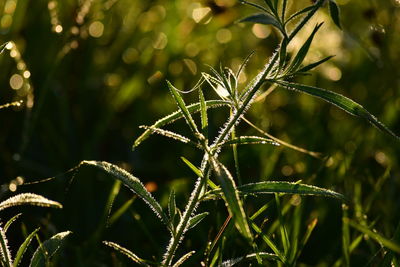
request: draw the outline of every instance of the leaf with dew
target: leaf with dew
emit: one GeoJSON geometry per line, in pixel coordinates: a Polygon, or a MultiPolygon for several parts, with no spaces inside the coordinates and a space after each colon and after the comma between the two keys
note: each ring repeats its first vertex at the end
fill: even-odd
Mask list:
{"type": "MultiPolygon", "coordinates": [[[[183,118],[182,110],[178,110],[169,115],[166,116],[160,119],[150,126],[150,128],[159,128],[171,123],[172,123],[177,120],[183,118]]],[[[229,101],[221,100],[209,100],[205,102],[207,109],[212,108],[217,108],[223,106],[230,106],[230,102],[229,101]]],[[[149,129],[146,130],[146,131],[135,140],[133,145],[133,149],[138,146],[150,136],[153,132],[149,129]]],[[[188,104],[187,108],[190,113],[195,113],[200,111],[201,110],[200,103],[197,103],[189,105],[188,104]]]]}
{"type": "Polygon", "coordinates": [[[169,220],[167,215],[164,212],[161,206],[153,197],[149,191],[145,187],[140,180],[128,172],[121,168],[117,166],[107,162],[101,161],[82,161],[80,165],[86,165],[95,167],[109,174],[115,178],[122,181],[124,185],[130,189],[146,202],[156,215],[162,220],[165,225],[168,225],[169,220]]]}
{"type": "Polygon", "coordinates": [[[250,230],[244,210],[243,205],[241,200],[233,178],[230,173],[224,165],[213,158],[210,158],[211,163],[215,173],[221,185],[222,190],[225,201],[229,212],[232,217],[236,227],[243,236],[250,242],[254,239],[250,230]]]}
{"type": "Polygon", "coordinates": [[[185,261],[195,253],[195,251],[191,251],[187,253],[180,258],[172,267],[178,267],[182,265],[185,261]]]}
{"type": "Polygon", "coordinates": [[[35,194],[31,193],[22,193],[11,197],[0,203],[0,211],[14,206],[25,205],[29,205],[45,207],[60,208],[62,208],[62,205],[58,202],[50,200],[40,195],[35,194]]]}
{"type": "Polygon", "coordinates": [[[72,232],[70,231],[64,231],[66,232],[61,232],[53,236],[49,239],[45,241],[42,245],[37,248],[33,255],[29,266],[32,267],[40,267],[45,266],[46,261],[48,260],[55,255],[55,253],[59,252],[66,239],[72,232]]]}
{"type": "Polygon", "coordinates": [[[384,132],[398,140],[400,140],[400,137],[395,134],[374,116],[370,113],[362,106],[354,101],[344,96],[337,93],[320,88],[306,85],[288,82],[282,81],[276,81],[276,83],[288,89],[305,93],[322,99],[332,104],[357,117],[365,119],[378,129],[384,132]]]}
{"type": "Polygon", "coordinates": [[[18,250],[15,258],[13,263],[13,267],[17,267],[21,261],[23,256],[32,240],[40,229],[41,228],[37,228],[30,234],[28,236],[21,245],[18,250]]]}
{"type": "Polygon", "coordinates": [[[10,250],[8,246],[8,241],[6,237],[5,232],[1,226],[0,227],[0,258],[3,265],[3,266],[7,267],[11,267],[12,265],[12,260],[10,250]]]}
{"type": "Polygon", "coordinates": [[[103,241],[103,244],[114,249],[115,250],[126,256],[134,262],[139,264],[142,266],[148,266],[150,265],[146,264],[144,260],[140,258],[135,254],[129,250],[123,247],[116,243],[108,241],[103,241]]]}

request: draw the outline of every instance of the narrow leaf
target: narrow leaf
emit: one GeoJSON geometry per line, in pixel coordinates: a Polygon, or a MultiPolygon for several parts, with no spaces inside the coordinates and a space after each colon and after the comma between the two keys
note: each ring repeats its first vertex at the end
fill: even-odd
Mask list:
{"type": "Polygon", "coordinates": [[[182,265],[185,261],[195,253],[195,251],[191,251],[187,253],[180,258],[172,267],[178,267],[182,265]]]}
{"type": "Polygon", "coordinates": [[[197,175],[195,176],[202,177],[203,177],[203,174],[200,169],[199,169],[193,164],[188,160],[186,158],[182,157],[181,156],[181,160],[197,175]]]}
{"type": "Polygon", "coordinates": [[[352,220],[345,220],[344,223],[348,223],[349,225],[373,239],[384,246],[385,247],[397,253],[400,253],[400,244],[399,244],[388,239],[382,236],[381,234],[374,232],[365,226],[361,225],[357,223],[352,220]]]}
{"type": "Polygon", "coordinates": [[[311,222],[307,227],[306,233],[304,235],[301,241],[296,255],[296,259],[299,257],[303,249],[304,248],[317,224],[318,220],[316,218],[311,221],[311,222]]]}
{"type": "Polygon", "coordinates": [[[246,260],[252,260],[256,259],[257,256],[261,257],[263,259],[277,261],[279,261],[279,257],[277,255],[269,253],[264,252],[260,252],[256,254],[256,253],[249,254],[245,256],[223,261],[220,267],[231,267],[236,265],[246,260]]]}
{"type": "Polygon", "coordinates": [[[65,241],[66,237],[72,233],[71,231],[64,231],[66,232],[61,232],[53,236],[49,239],[45,241],[42,245],[37,248],[33,255],[29,266],[32,267],[40,267],[45,266],[46,260],[50,259],[53,256],[58,252],[65,241]]]}
{"type": "Polygon", "coordinates": [[[132,204],[137,197],[135,196],[134,196],[123,204],[118,210],[117,209],[111,217],[110,215],[110,220],[109,218],[108,224],[111,225],[115,223],[128,209],[132,204]]]}
{"type": "Polygon", "coordinates": [[[267,25],[272,25],[279,29],[282,33],[282,28],[279,22],[271,15],[267,13],[257,13],[252,15],[251,15],[241,19],[237,22],[241,23],[244,22],[249,22],[267,25]]]}
{"type": "Polygon", "coordinates": [[[211,163],[215,173],[221,185],[222,191],[225,198],[226,205],[227,205],[229,212],[232,217],[236,227],[243,236],[244,236],[250,243],[253,239],[247,220],[246,215],[244,211],[242,202],[240,198],[233,178],[225,166],[218,162],[213,158],[211,158],[211,163]]]}
{"type": "Polygon", "coordinates": [[[271,249],[279,258],[280,260],[281,261],[285,263],[286,262],[286,258],[284,254],[280,251],[274,243],[266,234],[262,232],[261,228],[260,228],[253,222],[251,222],[251,226],[257,234],[259,234],[263,240],[271,249]]]}
{"type": "Polygon", "coordinates": [[[329,0],[329,9],[330,15],[335,24],[341,29],[340,16],[340,11],[338,6],[335,0],[329,0]]]}
{"type": "Polygon", "coordinates": [[[176,88],[168,81],[167,82],[168,86],[172,95],[176,102],[183,115],[193,134],[199,133],[196,125],[188,109],[187,108],[185,103],[182,97],[176,88]]]}
{"type": "Polygon", "coordinates": [[[313,39],[315,35],[318,30],[322,25],[322,23],[318,24],[317,24],[312,32],[306,41],[303,45],[298,52],[290,65],[287,70],[290,74],[291,71],[296,71],[303,61],[308,52],[309,49],[311,45],[313,39]]]}
{"type": "Polygon", "coordinates": [[[199,90],[199,99],[200,107],[201,113],[200,111],[201,117],[202,133],[205,138],[207,139],[208,137],[208,120],[207,111],[207,107],[204,96],[202,90],[199,90]]]}
{"type": "Polygon", "coordinates": [[[188,229],[192,229],[193,228],[205,218],[209,213],[208,212],[205,212],[198,214],[190,218],[188,226],[188,229]]]}
{"type": "Polygon", "coordinates": [[[10,219],[7,222],[4,226],[4,228],[3,228],[5,233],[6,233],[8,229],[11,225],[14,222],[23,214],[21,213],[18,214],[14,216],[10,219]]]}
{"type": "Polygon", "coordinates": [[[140,126],[140,128],[143,128],[152,131],[152,132],[181,142],[186,144],[190,144],[195,147],[199,146],[194,142],[188,138],[186,137],[171,131],[158,128],[151,127],[145,126],[140,126]]]}
{"type": "Polygon", "coordinates": [[[310,95],[318,97],[328,102],[337,106],[347,112],[355,116],[360,117],[365,119],[378,129],[399,140],[400,138],[389,129],[374,116],[367,111],[364,107],[352,100],[344,96],[337,93],[320,88],[306,85],[281,81],[277,81],[278,84],[288,89],[289,89],[306,93],[310,95]]]}
{"type": "Polygon", "coordinates": [[[11,267],[12,265],[12,260],[10,251],[8,245],[8,241],[6,237],[5,232],[1,226],[0,227],[0,250],[0,258],[2,262],[5,267],[11,267]]]}
{"type": "Polygon", "coordinates": [[[25,240],[21,245],[18,250],[15,258],[13,263],[13,267],[17,267],[21,261],[23,256],[32,240],[35,236],[37,232],[38,232],[40,228],[38,228],[32,232],[25,240]]]}
{"type": "Polygon", "coordinates": [[[11,197],[4,201],[0,203],[0,211],[14,206],[25,205],[29,205],[45,207],[62,208],[61,204],[55,201],[50,200],[40,195],[35,194],[31,193],[22,193],[11,197]]]}
{"type": "Polygon", "coordinates": [[[164,224],[168,225],[169,220],[167,215],[165,214],[160,205],[147,190],[140,180],[131,174],[115,165],[102,161],[84,161],[80,164],[85,165],[93,166],[111,175],[115,178],[122,181],[123,183],[146,202],[157,216],[162,220],[164,224]]]}
{"type": "Polygon", "coordinates": [[[169,216],[172,220],[173,219],[176,213],[176,205],[175,194],[174,190],[171,190],[168,203],[168,208],[169,216]]]}
{"type": "Polygon", "coordinates": [[[228,140],[222,143],[220,146],[239,145],[258,144],[263,144],[261,145],[268,144],[279,146],[280,145],[271,139],[255,136],[240,136],[233,139],[228,140]]]}
{"type": "Polygon", "coordinates": [[[313,7],[315,6],[308,6],[303,9],[292,14],[285,22],[285,24],[286,24],[292,20],[293,19],[300,15],[301,15],[310,11],[315,8],[313,7]]]}
{"type": "Polygon", "coordinates": [[[241,194],[261,194],[282,193],[291,194],[308,195],[312,195],[329,197],[333,197],[344,201],[345,197],[341,194],[330,190],[309,185],[289,182],[268,181],[264,181],[266,182],[252,183],[244,185],[237,187],[241,194]]]}
{"type": "Polygon", "coordinates": [[[306,72],[314,68],[327,61],[333,57],[335,56],[329,56],[325,58],[316,62],[310,64],[299,69],[297,72],[301,73],[306,72]]]}
{"type": "MultiPolygon", "coordinates": [[[[172,123],[177,120],[183,118],[182,110],[178,110],[169,115],[168,115],[157,121],[152,125],[151,124],[150,128],[159,128],[165,125],[172,123]]],[[[223,106],[230,106],[230,102],[223,100],[210,100],[205,102],[208,109],[211,108],[217,108],[223,106]]],[[[149,129],[147,129],[143,134],[136,139],[133,145],[133,149],[138,146],[150,136],[153,132],[149,129]]],[[[188,105],[187,108],[190,113],[195,113],[200,111],[200,103],[196,103],[194,104],[188,105]]]]}
{"type": "Polygon", "coordinates": [[[134,262],[139,264],[142,266],[149,266],[149,265],[145,263],[143,259],[139,258],[139,257],[129,250],[113,242],[107,241],[103,241],[103,244],[114,249],[115,250],[126,256],[134,262]]]}

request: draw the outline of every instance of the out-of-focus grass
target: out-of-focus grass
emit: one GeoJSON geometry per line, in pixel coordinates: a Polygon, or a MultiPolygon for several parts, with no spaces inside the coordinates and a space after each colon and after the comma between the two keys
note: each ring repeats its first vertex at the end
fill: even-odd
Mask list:
{"type": "MultiPolygon", "coordinates": [[[[251,78],[277,45],[277,31],[268,26],[237,24],[233,23],[252,10],[232,0],[204,1],[133,1],[127,0],[89,1],[40,1],[2,0],[0,4],[0,42],[13,42],[0,57],[0,105],[23,99],[23,106],[0,110],[0,158],[1,196],[7,196],[19,177],[28,182],[62,173],[84,159],[106,160],[117,163],[145,180],[166,207],[170,189],[175,188],[178,205],[184,203],[195,177],[178,158],[181,154],[192,161],[199,160],[196,151],[176,143],[166,142],[160,137],[155,137],[133,152],[129,149],[133,141],[140,133],[139,125],[152,123],[155,119],[173,111],[176,107],[168,94],[165,79],[169,79],[180,88],[191,88],[208,65],[216,66],[221,62],[235,70],[252,50],[256,51],[241,78],[242,83],[251,78]]],[[[305,95],[294,95],[282,90],[276,90],[265,100],[254,105],[249,116],[264,130],[284,140],[308,149],[321,152],[326,158],[322,160],[283,148],[262,147],[238,148],[242,178],[245,182],[283,178],[295,181],[299,179],[344,193],[350,199],[348,216],[359,223],[373,227],[389,239],[393,235],[399,220],[398,190],[400,186],[399,145],[367,123],[358,121],[336,108],[305,95]]],[[[398,44],[400,40],[400,8],[396,1],[337,1],[341,7],[343,31],[338,30],[322,12],[304,31],[304,37],[319,21],[326,21],[313,46],[309,61],[329,55],[337,55],[332,60],[318,67],[312,76],[304,77],[304,81],[341,93],[354,99],[376,115],[396,133],[400,133],[400,79],[398,44]]],[[[102,175],[85,169],[70,180],[71,175],[61,175],[49,182],[35,185],[17,186],[17,191],[34,190],[64,204],[65,210],[34,213],[26,209],[24,221],[31,231],[40,223],[43,233],[49,237],[56,232],[70,230],[75,233],[72,243],[65,251],[65,266],[72,262],[87,266],[99,262],[116,263],[125,260],[111,253],[98,242],[110,236],[124,246],[131,247],[142,257],[162,254],[168,236],[152,219],[151,212],[141,203],[134,201],[126,213],[109,228],[103,215],[109,211],[105,206],[112,184],[102,175]]],[[[313,217],[319,220],[299,261],[308,264],[333,264],[341,255],[341,210],[334,202],[302,198],[304,227],[313,217]]],[[[217,213],[200,225],[197,231],[189,233],[186,246],[199,247],[216,234],[225,217],[217,213]]],[[[380,248],[368,238],[362,241],[351,254],[352,265],[365,264],[380,248]]],[[[114,212],[132,196],[122,188],[113,205],[114,212]]],[[[224,117],[211,110],[216,120],[209,123],[213,132],[224,117]]],[[[256,210],[265,200],[257,199],[246,208],[256,210]]],[[[14,232],[15,238],[10,238],[10,245],[19,244],[23,237],[14,232]]],[[[243,124],[237,131],[252,134],[256,132],[243,124]]],[[[225,243],[225,249],[235,255],[235,243],[225,243]]],[[[361,233],[350,228],[350,243],[361,233]]],[[[206,203],[208,210],[221,204],[206,203]]],[[[228,161],[231,156],[222,154],[222,159],[228,161]]]]}

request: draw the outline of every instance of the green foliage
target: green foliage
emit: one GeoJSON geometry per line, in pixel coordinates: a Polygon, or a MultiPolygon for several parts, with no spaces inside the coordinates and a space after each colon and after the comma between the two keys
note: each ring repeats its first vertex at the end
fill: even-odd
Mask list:
{"type": "Polygon", "coordinates": [[[399,238],[397,189],[399,184],[398,145],[399,100],[396,44],[400,41],[398,36],[400,15],[392,2],[380,3],[378,8],[371,3],[359,0],[348,2],[330,0],[304,1],[270,0],[249,2],[244,0],[198,1],[187,0],[167,1],[77,1],[73,0],[36,2],[8,0],[0,4],[0,24],[2,83],[0,115],[3,127],[0,137],[4,145],[0,154],[2,165],[0,176],[6,177],[0,190],[0,198],[12,191],[19,191],[16,195],[0,203],[1,219],[9,218],[1,227],[1,265],[6,266],[28,265],[29,244],[35,236],[39,245],[31,260],[31,266],[128,266],[133,263],[145,266],[239,266],[243,265],[320,266],[398,266],[399,238]],[[9,215],[12,206],[26,205],[63,208],[62,212],[24,210],[24,222],[19,224],[18,216],[9,215]],[[74,231],[74,239],[65,243],[68,231],[53,236],[57,229],[74,231]],[[153,133],[180,142],[161,142],[156,138],[147,140],[153,133]],[[35,182],[35,177],[48,177],[74,166],[81,161],[78,166],[60,175],[35,182]],[[386,138],[360,120],[365,120],[395,139],[386,138]],[[55,201],[25,191],[26,187],[49,197],[55,201]],[[131,152],[125,145],[135,139],[131,152]],[[317,97],[292,94],[292,90],[317,97]],[[42,243],[38,235],[52,238],[42,243]],[[322,88],[345,88],[334,92],[322,88]],[[351,118],[340,110],[355,116],[351,118]],[[14,233],[9,235],[10,224],[14,233]]]}

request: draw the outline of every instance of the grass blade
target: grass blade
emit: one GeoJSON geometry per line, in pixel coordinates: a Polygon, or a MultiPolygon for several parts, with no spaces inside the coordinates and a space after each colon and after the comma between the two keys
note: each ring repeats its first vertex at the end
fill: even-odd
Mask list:
{"type": "Polygon", "coordinates": [[[282,213],[282,208],[280,202],[279,196],[276,192],[275,195],[275,200],[277,207],[279,222],[279,226],[282,244],[283,246],[285,255],[288,255],[289,247],[290,247],[290,243],[287,231],[282,213]]]}
{"type": "Polygon", "coordinates": [[[2,51],[4,51],[6,47],[9,42],[7,42],[1,45],[0,46],[0,54],[4,52],[2,51]]]}
{"type": "MultiPolygon", "coordinates": [[[[190,161],[183,157],[181,157],[182,161],[199,177],[203,177],[203,174],[200,169],[199,169],[193,164],[190,161]]],[[[217,189],[218,187],[216,184],[209,179],[207,179],[207,184],[213,189],[217,189]]]]}
{"type": "Polygon", "coordinates": [[[400,140],[400,137],[395,134],[382,123],[374,116],[370,113],[362,106],[354,101],[344,96],[337,93],[320,88],[311,86],[294,83],[291,83],[283,81],[277,81],[278,84],[288,89],[303,92],[310,95],[320,98],[334,105],[355,116],[365,119],[378,129],[384,132],[398,140],[400,140]]]}
{"type": "Polygon", "coordinates": [[[140,128],[143,128],[149,130],[154,133],[179,141],[183,143],[193,145],[191,146],[197,147],[198,145],[194,142],[188,138],[184,136],[171,131],[158,128],[155,128],[151,126],[150,127],[146,126],[140,126],[140,128]]]}
{"type": "Polygon", "coordinates": [[[8,241],[6,237],[5,232],[1,226],[0,227],[0,243],[1,249],[0,253],[1,259],[0,257],[2,264],[6,267],[11,267],[12,265],[12,260],[10,251],[8,245],[8,241]]]}
{"type": "Polygon", "coordinates": [[[269,253],[264,252],[260,252],[256,254],[256,253],[249,254],[245,256],[232,259],[222,262],[221,267],[230,267],[242,262],[243,261],[248,260],[252,260],[256,259],[257,256],[261,257],[262,259],[278,261],[279,259],[279,257],[277,255],[269,253]]]}
{"type": "Polygon", "coordinates": [[[204,212],[199,214],[198,214],[190,218],[192,219],[189,220],[188,229],[189,229],[193,228],[205,218],[209,213],[208,212],[204,212]]]}
{"type": "MultiPolygon", "coordinates": [[[[168,115],[157,121],[152,125],[149,127],[154,128],[159,128],[165,125],[172,123],[177,120],[183,118],[182,110],[178,110],[169,115],[168,115]]],[[[230,102],[223,100],[210,100],[205,102],[207,109],[212,108],[217,108],[223,106],[230,106],[230,102]]],[[[133,145],[132,148],[133,149],[138,146],[150,136],[153,132],[149,129],[146,130],[146,131],[135,140],[133,145]]],[[[195,113],[200,111],[201,110],[200,103],[196,103],[194,104],[188,105],[187,108],[190,113],[195,113]]]]}
{"type": "Polygon", "coordinates": [[[32,267],[39,267],[46,266],[46,261],[47,261],[58,252],[65,241],[66,237],[70,235],[73,232],[69,231],[64,231],[66,232],[61,232],[53,236],[49,239],[45,241],[42,245],[37,248],[33,255],[29,266],[32,267]]]}
{"type": "Polygon", "coordinates": [[[284,254],[280,251],[271,239],[264,233],[263,232],[254,222],[251,222],[251,227],[254,229],[256,233],[260,235],[263,240],[271,249],[278,257],[280,260],[281,261],[284,263],[286,262],[286,258],[284,254]]]}
{"type": "Polygon", "coordinates": [[[303,73],[308,71],[314,68],[327,61],[333,57],[335,56],[327,56],[329,57],[325,57],[325,58],[318,61],[310,64],[301,68],[296,72],[300,73],[303,73]]]}
{"type": "Polygon", "coordinates": [[[385,247],[397,253],[400,253],[400,244],[397,243],[384,237],[378,233],[376,233],[371,230],[367,227],[359,224],[350,219],[344,221],[344,223],[347,223],[354,228],[368,236],[372,239],[383,245],[385,247]]]}
{"type": "Polygon", "coordinates": [[[6,233],[8,229],[11,225],[14,222],[23,214],[21,213],[18,214],[14,216],[10,219],[7,222],[4,226],[3,229],[5,233],[6,233]]]}
{"type": "Polygon", "coordinates": [[[304,59],[307,54],[310,47],[313,39],[316,33],[322,25],[322,23],[318,24],[317,24],[312,32],[306,41],[300,49],[296,55],[292,62],[289,66],[287,72],[289,72],[296,71],[300,66],[304,59]]]}
{"type": "Polygon", "coordinates": [[[308,226],[305,234],[301,242],[296,255],[294,263],[296,263],[296,262],[300,255],[302,251],[309,239],[309,238],[311,235],[317,224],[318,220],[316,218],[311,221],[311,222],[308,226]]]}
{"type": "Polygon", "coordinates": [[[168,225],[169,220],[167,215],[165,214],[160,205],[147,190],[140,180],[131,174],[115,165],[102,161],[84,161],[80,164],[85,165],[93,166],[111,175],[115,178],[122,181],[123,183],[146,202],[157,216],[162,220],[165,225],[168,225]]]}
{"type": "Polygon", "coordinates": [[[35,194],[31,193],[22,193],[11,197],[0,203],[0,211],[14,206],[25,205],[29,205],[45,207],[60,208],[62,208],[62,205],[58,202],[50,200],[40,195],[35,194]]]}
{"type": "Polygon", "coordinates": [[[269,144],[279,146],[279,144],[273,140],[271,139],[255,136],[240,136],[233,139],[228,140],[222,143],[220,146],[240,145],[256,144],[260,145],[260,144],[264,145],[265,144],[269,144]]]}
{"type": "Polygon", "coordinates": [[[195,251],[191,251],[187,253],[180,258],[172,267],[178,267],[182,265],[185,261],[195,253],[195,251]]]}
{"type": "Polygon", "coordinates": [[[169,216],[171,220],[172,221],[176,213],[176,205],[175,194],[174,190],[171,190],[168,203],[168,208],[169,216]]]}
{"type": "Polygon", "coordinates": [[[103,244],[114,249],[115,250],[126,256],[134,262],[139,264],[142,266],[148,266],[150,265],[146,264],[144,260],[140,258],[132,252],[129,250],[113,242],[107,241],[103,241],[103,244]]]}
{"type": "Polygon", "coordinates": [[[350,265],[350,233],[349,224],[345,222],[349,220],[348,215],[348,206],[344,204],[342,206],[343,217],[342,218],[342,249],[344,261],[344,266],[349,267],[350,265]]]}
{"type": "Polygon", "coordinates": [[[185,103],[182,97],[176,88],[168,81],[167,80],[167,84],[173,97],[182,113],[185,119],[193,134],[197,137],[199,137],[196,135],[200,134],[194,121],[188,109],[187,108],[185,103]]]}
{"type": "Polygon", "coordinates": [[[240,198],[233,178],[225,166],[218,162],[213,158],[211,158],[211,163],[215,173],[221,185],[222,191],[225,198],[225,201],[228,208],[229,212],[232,217],[236,227],[243,236],[250,242],[252,243],[253,237],[248,224],[245,212],[244,211],[242,202],[240,198]]]}
{"type": "Polygon", "coordinates": [[[31,241],[35,236],[37,232],[38,232],[40,228],[38,228],[32,232],[25,240],[21,245],[18,250],[15,258],[13,263],[13,267],[17,267],[22,259],[23,256],[31,241]]]}
{"type": "Polygon", "coordinates": [[[119,209],[114,212],[112,216],[110,216],[110,218],[108,222],[109,225],[113,225],[128,209],[132,204],[137,197],[135,196],[134,196],[123,204],[119,209]]]}
{"type": "Polygon", "coordinates": [[[202,90],[199,90],[199,95],[200,111],[201,117],[202,133],[205,138],[208,139],[208,120],[207,111],[207,107],[204,96],[202,90]]]}
{"type": "Polygon", "coordinates": [[[260,194],[283,193],[289,194],[310,195],[330,197],[336,198],[344,201],[346,200],[344,196],[334,191],[310,185],[288,182],[268,181],[264,181],[266,182],[252,183],[244,185],[237,187],[241,194],[260,194]]]}
{"type": "Polygon", "coordinates": [[[338,6],[335,0],[330,0],[328,1],[329,5],[329,9],[330,15],[335,24],[341,29],[342,29],[340,21],[340,11],[338,6]]]}
{"type": "Polygon", "coordinates": [[[292,20],[293,19],[300,15],[301,15],[310,11],[315,8],[313,7],[315,6],[309,6],[305,8],[292,14],[285,22],[285,24],[286,24],[292,20]]]}

